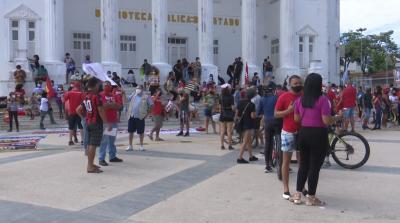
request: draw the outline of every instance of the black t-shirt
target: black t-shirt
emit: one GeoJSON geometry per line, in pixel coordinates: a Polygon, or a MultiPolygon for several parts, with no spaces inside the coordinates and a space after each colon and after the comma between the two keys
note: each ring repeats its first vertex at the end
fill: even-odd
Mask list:
{"type": "Polygon", "coordinates": [[[226,110],[231,110],[233,105],[234,105],[234,97],[231,95],[227,95],[225,96],[221,96],[220,101],[221,109],[226,110]]]}
{"type": "Polygon", "coordinates": [[[242,100],[244,101],[240,101],[238,107],[238,114],[240,119],[242,117],[241,123],[243,124],[243,129],[247,130],[256,128],[255,127],[255,119],[251,118],[251,114],[252,112],[256,112],[255,106],[254,102],[253,104],[250,100],[242,100]],[[246,107],[247,105],[247,109],[246,107]]]}

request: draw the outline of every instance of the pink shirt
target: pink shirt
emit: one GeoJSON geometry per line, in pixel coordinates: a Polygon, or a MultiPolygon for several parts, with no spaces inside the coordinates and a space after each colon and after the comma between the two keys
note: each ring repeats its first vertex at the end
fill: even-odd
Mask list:
{"type": "Polygon", "coordinates": [[[325,127],[327,126],[323,123],[322,116],[330,116],[331,114],[331,105],[328,98],[325,96],[320,96],[320,97],[316,102],[313,108],[303,108],[302,104],[301,103],[301,98],[297,99],[295,103],[295,107],[294,114],[299,115],[300,115],[301,119],[301,126],[306,127],[325,127]]]}

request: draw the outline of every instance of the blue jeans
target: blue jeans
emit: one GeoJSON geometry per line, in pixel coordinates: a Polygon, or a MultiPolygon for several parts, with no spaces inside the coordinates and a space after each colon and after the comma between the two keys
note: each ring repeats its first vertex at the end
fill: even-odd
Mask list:
{"type": "Polygon", "coordinates": [[[82,118],[81,122],[83,129],[84,134],[83,139],[83,145],[85,150],[87,150],[89,142],[88,131],[86,123],[86,119],[84,118],[82,118]]]}
{"type": "MultiPolygon", "coordinates": [[[[99,150],[99,160],[105,160],[106,153],[106,149],[108,146],[109,154],[109,158],[110,160],[116,157],[116,149],[115,142],[116,138],[115,136],[103,135],[99,150]]],[[[118,127],[117,123],[113,123],[112,126],[112,128],[116,128],[118,127]]],[[[107,129],[107,126],[105,126],[104,129],[107,129]]]]}
{"type": "Polygon", "coordinates": [[[380,108],[376,108],[376,115],[375,124],[374,128],[381,128],[382,116],[382,109],[380,108]]]}

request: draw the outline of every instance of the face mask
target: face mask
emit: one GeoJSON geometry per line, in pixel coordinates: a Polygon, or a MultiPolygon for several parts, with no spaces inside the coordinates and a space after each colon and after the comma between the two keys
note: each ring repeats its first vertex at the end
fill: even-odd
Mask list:
{"type": "Polygon", "coordinates": [[[142,94],[142,90],[140,89],[136,89],[136,93],[137,95],[141,95],[142,94]]]}
{"type": "Polygon", "coordinates": [[[298,93],[302,91],[303,87],[301,86],[295,86],[290,88],[296,93],[298,93]]]}

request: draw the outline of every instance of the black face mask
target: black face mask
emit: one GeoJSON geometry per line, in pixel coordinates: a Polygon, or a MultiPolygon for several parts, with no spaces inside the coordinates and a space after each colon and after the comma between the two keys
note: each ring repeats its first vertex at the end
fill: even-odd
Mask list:
{"type": "Polygon", "coordinates": [[[298,93],[302,91],[303,90],[303,86],[295,86],[290,88],[296,93],[298,93]]]}

